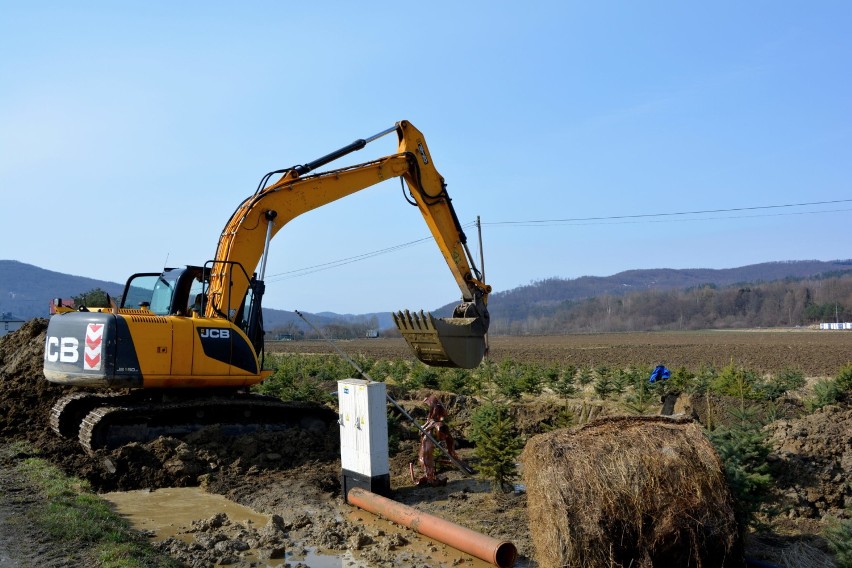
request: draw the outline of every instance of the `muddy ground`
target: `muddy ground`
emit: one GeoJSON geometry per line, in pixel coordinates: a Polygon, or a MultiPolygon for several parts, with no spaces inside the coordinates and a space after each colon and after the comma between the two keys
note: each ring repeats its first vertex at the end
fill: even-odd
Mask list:
{"type": "MultiPolygon", "coordinates": [[[[447,560],[439,543],[417,548],[410,543],[415,538],[361,521],[364,515],[341,503],[339,441],[336,425],[323,435],[299,431],[258,433],[252,436],[226,437],[214,427],[181,440],[167,438],[88,456],[74,441],[61,439],[48,428],[48,413],[55,400],[70,390],[46,382],[41,373],[46,320],[32,320],[17,332],[0,339],[0,435],[4,440],[25,439],[41,454],[68,473],[88,480],[97,492],[199,485],[273,517],[267,527],[253,528],[236,525],[225,518],[199,519],[188,542],[172,539],[163,542],[162,549],[191,566],[240,565],[246,548],[252,547],[267,564],[276,565],[284,551],[316,549],[351,552],[361,566],[405,566],[474,565],[470,560],[447,560]]],[[[807,416],[799,399],[787,401],[788,411],[769,427],[775,451],[771,463],[780,476],[776,490],[775,533],[751,542],[752,555],[777,560],[792,546],[805,546],[809,554],[824,554],[825,546],[818,533],[828,516],[845,516],[852,505],[852,488],[847,480],[852,469],[852,410],[848,405],[831,407],[807,416]]],[[[416,488],[409,479],[408,464],[416,461],[417,441],[414,434],[402,440],[401,449],[391,460],[393,499],[516,545],[523,565],[534,566],[524,493],[493,494],[483,482],[445,468],[449,483],[443,488],[416,488]]],[[[731,337],[745,338],[735,352],[748,353],[762,365],[805,369],[809,376],[833,375],[848,352],[848,339],[840,343],[832,333],[817,350],[815,334],[783,334],[795,338],[783,346],[757,348],[768,341],[743,333],[731,337]],[[821,358],[835,362],[831,369],[821,358]]],[[[558,346],[552,360],[581,365],[583,356],[593,364],[623,364],[605,359],[615,354],[598,338],[578,347],[558,346]]],[[[11,495],[26,502],[28,490],[0,477],[6,496],[0,511],[0,548],[14,542],[37,542],[44,537],[2,523],[11,495]]],[[[619,335],[619,345],[648,346],[645,353],[634,352],[633,364],[646,364],[662,359],[660,353],[680,353],[679,349],[665,347],[654,334],[619,335]]],[[[516,409],[518,421],[530,435],[554,411],[553,400],[530,401],[516,409]]],[[[452,414],[461,418],[471,413],[472,399],[442,394],[452,414]]],[[[530,351],[537,360],[548,341],[514,337],[522,342],[511,358],[523,360],[517,353],[530,351]]],[[[415,393],[404,405],[424,420],[426,407],[419,403],[424,393],[415,393]]],[[[366,342],[397,357],[395,340],[366,342]]],[[[706,351],[713,342],[693,339],[688,343],[706,351]]],[[[595,411],[600,416],[619,410],[601,404],[595,411]]],[[[497,337],[493,343],[495,355],[505,349],[497,337]]],[[[50,567],[50,557],[28,558],[50,567]]],[[[469,447],[461,451],[476,466],[469,447]]],[[[351,352],[378,355],[356,346],[351,352]]],[[[318,343],[306,351],[325,351],[318,343]]],[[[51,550],[42,543],[31,550],[51,550]]],[[[288,351],[300,342],[287,342],[288,351]]],[[[672,367],[678,360],[665,357],[672,367]]],[[[464,431],[455,433],[463,442],[464,431]]]]}
{"type": "MultiPolygon", "coordinates": [[[[199,485],[273,517],[274,522],[256,534],[222,519],[199,519],[191,545],[173,538],[162,543],[162,549],[191,566],[210,566],[226,562],[237,563],[247,543],[267,562],[275,565],[283,550],[355,551],[365,566],[436,566],[443,546],[435,542],[425,547],[410,547],[409,538],[362,523],[340,496],[339,430],[336,423],[323,435],[300,430],[263,432],[248,436],[225,436],[214,426],[183,439],[164,438],[145,444],[130,444],[114,451],[101,451],[90,457],[74,440],[63,440],[49,428],[48,417],[53,403],[71,389],[48,383],[41,374],[46,320],[32,320],[18,331],[0,339],[0,435],[5,440],[23,439],[29,441],[39,454],[69,474],[86,479],[97,492],[199,485]]],[[[413,433],[392,459],[393,498],[500,539],[514,541],[521,555],[531,556],[522,495],[494,496],[482,482],[451,470],[444,474],[449,480],[446,487],[430,489],[414,488],[408,473],[408,462],[416,462],[418,445],[413,433]]],[[[24,542],[41,536],[26,534],[25,527],[1,525],[7,540],[24,542]]],[[[403,402],[424,422],[426,407],[419,400],[403,402]]],[[[23,562],[35,564],[38,558],[27,557],[23,562]]],[[[7,502],[0,512],[14,505],[7,502]]]]}

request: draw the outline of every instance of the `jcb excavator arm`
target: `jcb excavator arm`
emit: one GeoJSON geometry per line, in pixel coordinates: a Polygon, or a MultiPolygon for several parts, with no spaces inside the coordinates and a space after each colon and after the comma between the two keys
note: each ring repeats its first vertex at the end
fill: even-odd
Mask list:
{"type": "Polygon", "coordinates": [[[403,177],[462,293],[462,301],[451,318],[435,318],[428,314],[396,313],[393,318],[420,360],[432,365],[472,368],[480,362],[485,351],[485,336],[488,326],[487,298],[491,288],[483,282],[466,245],[466,238],[453,208],[442,177],[435,168],[423,135],[407,121],[400,121],[394,127],[366,140],[359,140],[311,163],[273,172],[283,174],[278,181],[257,191],[240,205],[231,217],[220,237],[210,276],[205,317],[225,317],[233,321],[250,284],[248,276],[261,263],[259,281],[263,280],[269,241],[287,222],[306,212],[391,178],[403,177]],[[398,153],[355,166],[314,174],[309,172],[355,150],[362,149],[368,142],[395,130],[398,136],[398,153]]]}

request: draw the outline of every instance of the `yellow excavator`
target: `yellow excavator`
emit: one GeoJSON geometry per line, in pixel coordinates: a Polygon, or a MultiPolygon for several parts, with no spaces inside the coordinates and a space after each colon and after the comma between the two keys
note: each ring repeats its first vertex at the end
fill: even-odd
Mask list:
{"type": "Polygon", "coordinates": [[[287,222],[306,212],[391,178],[402,178],[408,186],[408,201],[419,208],[463,295],[451,318],[437,318],[428,313],[394,312],[393,320],[419,360],[431,366],[475,368],[484,357],[489,319],[486,301],[490,292],[468,249],[466,238],[422,134],[406,120],[367,139],[361,139],[309,163],[267,173],[254,193],[239,205],[220,235],[215,258],[201,265],[131,275],[118,302],[104,308],[59,309],[48,323],[43,372],[49,382],[87,388],[63,397],[52,407],[51,427],[63,437],[77,437],[88,451],[116,447],[132,441],[147,441],[162,435],[180,436],[215,423],[233,432],[293,427],[325,428],[336,421],[336,414],[322,406],[283,401],[247,390],[272,374],[262,366],[264,335],[261,306],[270,240],[287,222]],[[370,142],[395,131],[398,138],[398,153],[353,166],[311,174],[318,168],[366,146],[370,142]]]}

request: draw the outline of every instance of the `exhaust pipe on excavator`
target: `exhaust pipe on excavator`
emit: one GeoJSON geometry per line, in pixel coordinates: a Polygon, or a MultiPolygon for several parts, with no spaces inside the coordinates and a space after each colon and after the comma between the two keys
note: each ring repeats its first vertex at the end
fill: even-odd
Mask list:
{"type": "Polygon", "coordinates": [[[449,367],[471,369],[477,367],[486,353],[486,339],[487,323],[483,317],[466,317],[436,318],[430,313],[413,313],[405,310],[392,314],[395,324],[419,360],[430,366],[449,367]]]}

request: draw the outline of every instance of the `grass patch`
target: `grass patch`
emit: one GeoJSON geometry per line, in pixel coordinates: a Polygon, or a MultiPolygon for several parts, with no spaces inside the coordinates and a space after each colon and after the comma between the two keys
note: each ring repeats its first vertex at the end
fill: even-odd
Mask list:
{"type": "MultiPolygon", "coordinates": [[[[16,461],[12,467],[33,490],[42,496],[26,511],[26,520],[33,526],[47,534],[52,540],[51,546],[67,550],[88,550],[87,555],[93,566],[108,568],[181,567],[180,563],[156,551],[142,535],[132,530],[128,522],[111,510],[109,504],[93,493],[86,482],[67,476],[47,461],[37,457],[31,457],[16,461]]],[[[21,444],[5,447],[5,453],[32,455],[32,451],[25,451],[21,444]]]]}

